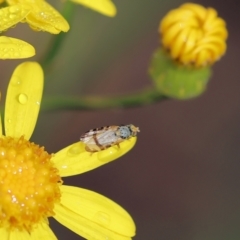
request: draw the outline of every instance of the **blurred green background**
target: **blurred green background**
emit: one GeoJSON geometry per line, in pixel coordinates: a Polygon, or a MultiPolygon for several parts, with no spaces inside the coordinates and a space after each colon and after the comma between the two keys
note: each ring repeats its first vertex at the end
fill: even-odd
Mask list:
{"type": "MultiPolygon", "coordinates": [[[[198,98],[186,101],[169,100],[152,105],[130,109],[123,109],[96,111],[57,111],[41,113],[32,140],[36,143],[44,146],[48,152],[55,152],[68,145],[79,140],[80,135],[87,130],[95,127],[132,123],[141,129],[135,148],[119,160],[87,173],[64,179],[64,183],[89,189],[100,193],[119,203],[132,215],[137,227],[136,240],[240,240],[240,208],[239,204],[240,192],[239,188],[240,180],[240,83],[239,79],[240,71],[240,40],[239,21],[240,3],[236,0],[221,1],[217,0],[203,0],[193,1],[207,7],[214,7],[222,18],[226,20],[229,33],[227,54],[213,68],[214,72],[206,92],[198,98]]],[[[154,50],[158,47],[159,41],[157,30],[161,18],[171,9],[180,6],[185,1],[175,0],[114,0],[118,10],[116,18],[108,18],[76,4],[70,30],[67,34],[65,43],[56,60],[46,72],[45,95],[82,95],[95,94],[105,96],[129,93],[152,84],[147,72],[149,61],[154,50]]],[[[8,31],[6,35],[21,38],[36,46],[37,54],[33,59],[38,61],[46,53],[51,34],[31,31],[26,24],[18,24],[15,28],[8,31]]],[[[1,60],[0,65],[0,84],[3,105],[8,81],[15,66],[22,61],[14,60],[1,60]]],[[[52,219],[50,224],[59,239],[82,239],[52,219]]],[[[50,3],[61,10],[62,2],[55,0],[50,3]]]]}

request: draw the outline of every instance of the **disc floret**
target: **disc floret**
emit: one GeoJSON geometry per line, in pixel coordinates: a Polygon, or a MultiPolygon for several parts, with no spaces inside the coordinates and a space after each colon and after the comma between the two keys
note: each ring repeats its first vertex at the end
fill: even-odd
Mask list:
{"type": "Polygon", "coordinates": [[[13,229],[30,231],[34,226],[36,224],[46,219],[46,218],[54,215],[53,209],[55,203],[60,201],[61,196],[59,187],[62,182],[57,170],[50,160],[52,156],[43,149],[45,148],[28,141],[22,137],[17,139],[10,137],[2,137],[0,140],[0,227],[3,227],[13,229]]]}

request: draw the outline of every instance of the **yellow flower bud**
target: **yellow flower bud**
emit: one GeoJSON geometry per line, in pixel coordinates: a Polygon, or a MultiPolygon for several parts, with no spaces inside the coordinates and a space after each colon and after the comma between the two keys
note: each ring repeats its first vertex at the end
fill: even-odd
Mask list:
{"type": "Polygon", "coordinates": [[[212,8],[205,8],[201,5],[190,3],[182,5],[178,8],[171,11],[164,17],[160,24],[159,29],[161,36],[161,41],[164,48],[168,50],[171,57],[176,60],[185,65],[193,65],[199,67],[209,65],[220,59],[220,57],[226,52],[226,41],[228,34],[226,27],[225,21],[217,16],[217,12],[212,8]]]}

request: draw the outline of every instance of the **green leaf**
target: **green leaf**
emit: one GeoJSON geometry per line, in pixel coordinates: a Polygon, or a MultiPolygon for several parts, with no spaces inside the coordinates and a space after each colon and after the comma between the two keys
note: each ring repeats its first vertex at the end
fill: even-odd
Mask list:
{"type": "Polygon", "coordinates": [[[156,87],[158,91],[165,95],[169,97],[180,99],[187,99],[192,98],[198,96],[204,92],[209,79],[211,74],[211,70],[209,66],[200,68],[195,68],[192,66],[184,66],[177,63],[169,57],[165,51],[159,48],[154,53],[150,65],[149,69],[149,73],[154,82],[156,87]]]}

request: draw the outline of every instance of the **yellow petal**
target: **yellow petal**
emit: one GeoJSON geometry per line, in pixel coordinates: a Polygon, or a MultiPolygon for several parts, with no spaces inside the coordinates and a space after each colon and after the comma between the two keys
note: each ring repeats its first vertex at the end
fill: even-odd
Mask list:
{"type": "Polygon", "coordinates": [[[181,9],[187,9],[191,10],[194,14],[196,14],[197,17],[201,19],[205,19],[204,18],[206,15],[206,9],[202,6],[198,4],[190,3],[186,3],[182,5],[181,4],[181,9]]]}
{"type": "Polygon", "coordinates": [[[44,31],[48,32],[52,34],[59,34],[61,31],[52,26],[47,23],[38,21],[35,19],[33,15],[29,15],[27,19],[27,21],[30,27],[35,31],[44,31]]]}
{"type": "Polygon", "coordinates": [[[9,236],[10,234],[9,230],[6,230],[6,229],[2,227],[1,229],[0,227],[0,232],[1,240],[9,240],[9,236]]]}
{"type": "Polygon", "coordinates": [[[208,8],[206,11],[206,15],[204,21],[203,26],[202,26],[204,30],[209,28],[210,26],[211,28],[211,24],[214,23],[217,18],[217,14],[216,10],[212,8],[208,8]]]}
{"type": "Polygon", "coordinates": [[[39,239],[47,240],[57,240],[56,236],[54,234],[48,225],[49,224],[42,222],[44,223],[38,224],[37,228],[34,228],[32,232],[31,230],[31,240],[41,240],[39,239]]]}
{"type": "Polygon", "coordinates": [[[42,94],[43,86],[43,72],[41,67],[38,63],[34,62],[25,62],[17,66],[12,76],[8,87],[6,100],[5,113],[5,132],[6,136],[16,137],[17,138],[24,135],[26,139],[30,138],[34,129],[37,119],[39,111],[42,94]]]}
{"type": "Polygon", "coordinates": [[[0,9],[0,20],[1,18],[0,25],[0,32],[9,28],[13,26],[23,20],[29,13],[31,9],[28,5],[28,7],[21,4],[17,4],[15,5],[3,8],[0,9]]]}
{"type": "Polygon", "coordinates": [[[94,239],[103,240],[107,239],[120,240],[124,240],[131,239],[131,237],[135,235],[135,225],[132,219],[128,213],[121,207],[114,202],[107,198],[97,193],[88,190],[75,187],[65,186],[61,186],[62,193],[61,202],[59,205],[58,203],[54,209],[56,214],[54,217],[55,219],[73,231],[87,239],[94,239]]]}
{"type": "Polygon", "coordinates": [[[35,50],[33,46],[28,43],[21,40],[4,36],[0,36],[0,59],[16,59],[27,58],[32,56],[35,55],[35,50]]]}
{"type": "Polygon", "coordinates": [[[3,134],[2,127],[2,123],[1,114],[0,117],[0,136],[1,138],[3,134]]]}
{"type": "MultiPolygon", "coordinates": [[[[0,138],[3,134],[3,130],[2,125],[1,113],[0,115],[0,138]]],[[[0,93],[0,102],[1,100],[1,91],[0,93]]],[[[0,235],[1,235],[1,234],[0,233],[0,235]]]]}
{"type": "Polygon", "coordinates": [[[113,2],[110,0],[71,0],[71,1],[85,6],[86,7],[91,8],[91,9],[96,11],[102,14],[110,17],[114,17],[115,16],[117,11],[115,6],[113,2]]]}
{"type": "Polygon", "coordinates": [[[186,28],[182,30],[180,34],[177,35],[175,39],[175,43],[170,46],[172,51],[171,50],[171,55],[174,59],[178,57],[180,55],[184,48],[186,40],[187,40],[191,29],[187,28],[186,28]]]}
{"type": "Polygon", "coordinates": [[[160,23],[159,30],[160,33],[165,33],[163,32],[168,31],[168,28],[172,26],[173,22],[175,24],[179,24],[179,28],[182,29],[182,21],[184,21],[190,19],[192,19],[191,18],[193,14],[191,11],[187,10],[183,10],[179,11],[178,9],[174,9],[176,10],[171,10],[162,20],[160,23]]]}
{"type": "Polygon", "coordinates": [[[51,5],[44,1],[40,0],[41,1],[37,0],[33,5],[33,8],[30,13],[26,18],[27,21],[33,29],[40,31],[45,31],[49,32],[53,34],[57,34],[61,31],[66,32],[69,30],[69,25],[68,23],[58,11],[54,9],[51,5]]]}
{"type": "MultiPolygon", "coordinates": [[[[6,1],[8,5],[15,5],[19,3],[20,1],[21,3],[21,5],[24,1],[24,0],[4,0],[6,1]]],[[[25,3],[27,3],[28,0],[25,0],[25,3]]]]}
{"type": "Polygon", "coordinates": [[[55,165],[58,169],[61,177],[74,175],[86,172],[96,168],[107,163],[117,159],[132,149],[136,142],[136,137],[133,137],[121,143],[117,146],[110,147],[105,150],[93,153],[85,151],[85,144],[81,142],[75,143],[63,149],[56,153],[52,159],[55,165]]]}
{"type": "Polygon", "coordinates": [[[27,231],[23,231],[14,230],[10,231],[9,238],[6,240],[32,240],[31,236],[27,231]]]}
{"type": "Polygon", "coordinates": [[[180,24],[174,24],[170,27],[169,28],[167,32],[166,30],[166,32],[162,37],[162,41],[163,45],[167,47],[171,46],[174,42],[173,43],[173,39],[175,39],[178,34],[179,36],[179,34],[182,30],[182,28],[180,24]]]}

